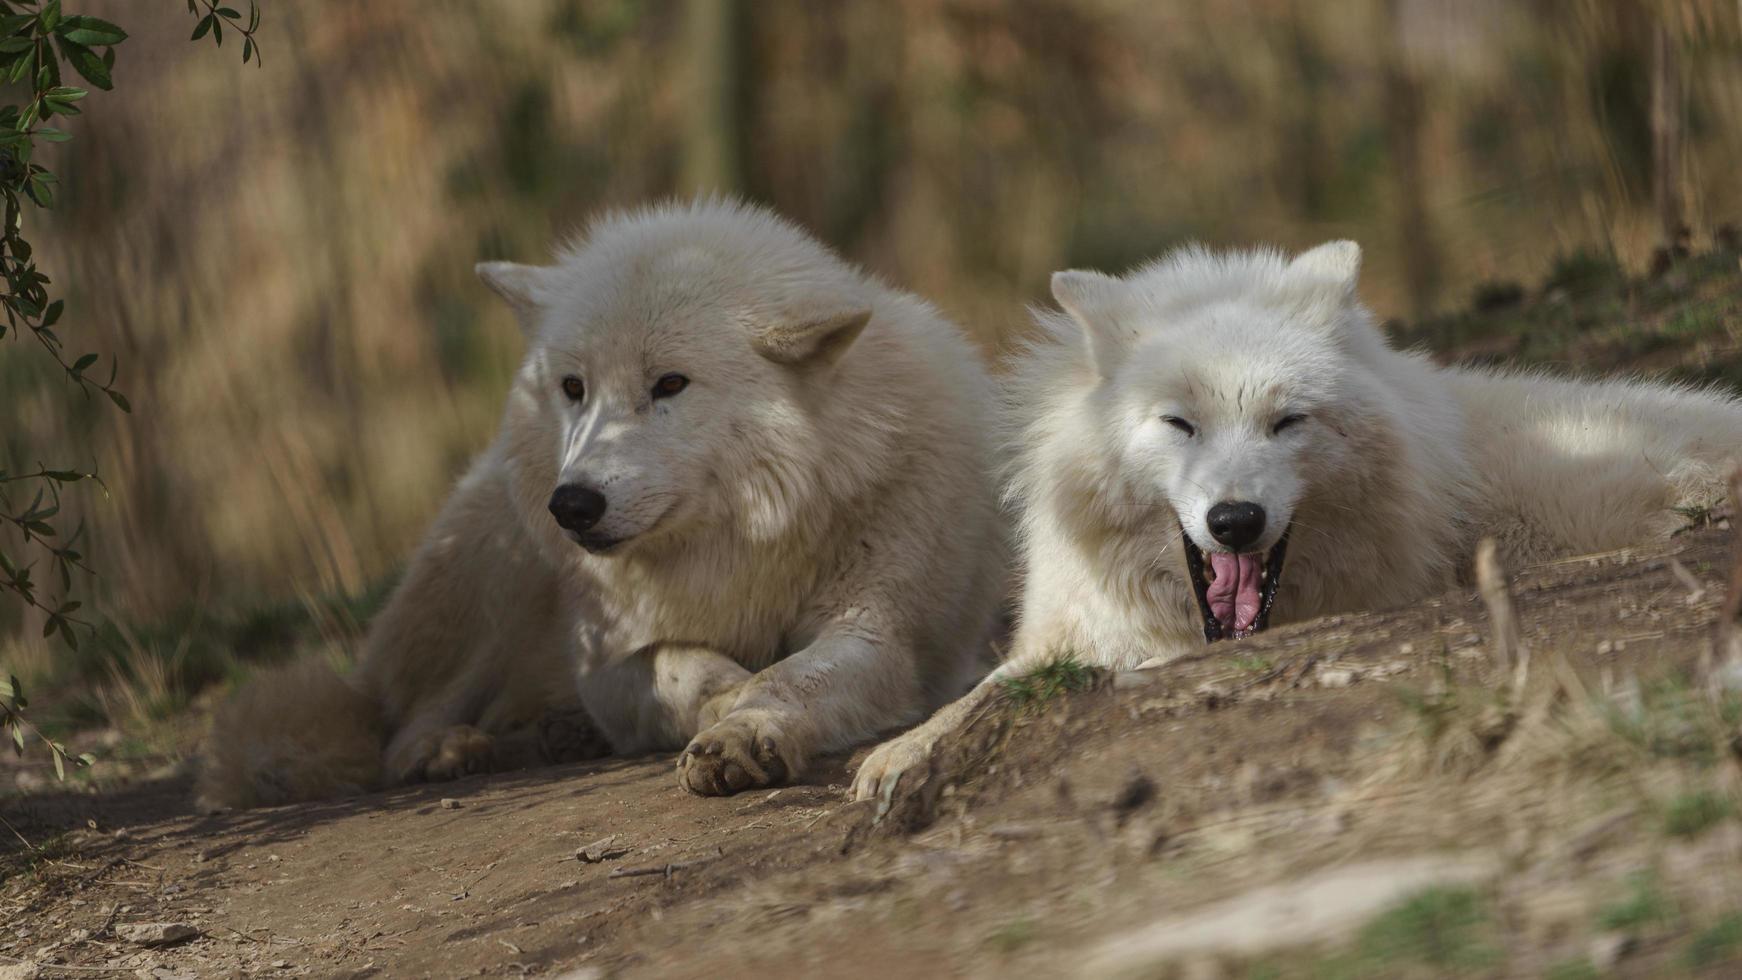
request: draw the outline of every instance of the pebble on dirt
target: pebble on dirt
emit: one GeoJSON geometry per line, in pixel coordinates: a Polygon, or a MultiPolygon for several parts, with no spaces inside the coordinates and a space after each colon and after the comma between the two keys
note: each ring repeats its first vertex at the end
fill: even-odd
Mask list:
{"type": "Polygon", "coordinates": [[[440,808],[450,810],[459,809],[462,805],[457,799],[451,798],[442,798],[440,801],[440,808]]]}
{"type": "Polygon", "coordinates": [[[628,853],[629,848],[616,846],[619,835],[613,834],[576,849],[575,858],[584,863],[600,863],[611,858],[623,856],[628,853]]]}
{"type": "Polygon", "coordinates": [[[137,923],[117,925],[115,929],[117,935],[124,940],[141,946],[154,947],[166,946],[190,940],[200,935],[199,930],[185,923],[175,922],[159,922],[155,923],[137,923]]]}

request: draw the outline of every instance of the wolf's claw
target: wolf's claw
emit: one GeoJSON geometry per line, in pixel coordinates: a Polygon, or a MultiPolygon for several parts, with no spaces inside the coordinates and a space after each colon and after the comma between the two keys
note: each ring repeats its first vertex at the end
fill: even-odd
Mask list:
{"type": "Polygon", "coordinates": [[[877,799],[876,820],[882,820],[894,807],[903,782],[907,783],[906,790],[910,791],[923,782],[930,763],[932,743],[917,732],[911,732],[879,745],[862,763],[855,777],[853,795],[856,801],[877,799]]]}

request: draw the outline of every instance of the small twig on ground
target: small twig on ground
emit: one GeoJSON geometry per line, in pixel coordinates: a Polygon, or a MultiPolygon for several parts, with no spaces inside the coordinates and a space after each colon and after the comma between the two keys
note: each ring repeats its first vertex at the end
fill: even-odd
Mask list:
{"type": "Polygon", "coordinates": [[[723,857],[723,849],[717,848],[717,855],[688,861],[635,867],[621,867],[614,869],[607,877],[611,879],[660,875],[669,878],[677,872],[713,862],[723,857]]]}
{"type": "Polygon", "coordinates": [[[1706,595],[1706,589],[1705,584],[1678,560],[1673,558],[1669,562],[1669,569],[1676,578],[1688,591],[1688,601],[1690,605],[1696,603],[1706,595]]]}
{"type": "Polygon", "coordinates": [[[1495,665],[1503,672],[1511,672],[1513,691],[1521,689],[1528,674],[1528,650],[1522,640],[1504,570],[1499,563],[1496,542],[1491,538],[1483,538],[1478,545],[1476,559],[1476,578],[1480,595],[1487,609],[1491,623],[1491,645],[1495,665]]]}
{"type": "Polygon", "coordinates": [[[498,862],[491,862],[479,876],[464,886],[460,892],[451,896],[450,900],[457,901],[468,897],[471,889],[482,882],[495,870],[498,862]]]}
{"type": "Polygon", "coordinates": [[[1047,831],[1045,827],[1034,824],[1005,824],[986,828],[983,832],[986,836],[1000,840],[1028,840],[1047,836],[1047,831]]]}
{"type": "Polygon", "coordinates": [[[110,905],[104,921],[98,929],[92,931],[91,938],[98,939],[108,936],[112,936],[112,930],[121,908],[120,902],[116,902],[110,905]]]}
{"type": "Polygon", "coordinates": [[[0,816],[0,825],[4,825],[8,831],[22,843],[28,851],[34,852],[39,849],[27,839],[8,821],[2,816],[0,816]]]}

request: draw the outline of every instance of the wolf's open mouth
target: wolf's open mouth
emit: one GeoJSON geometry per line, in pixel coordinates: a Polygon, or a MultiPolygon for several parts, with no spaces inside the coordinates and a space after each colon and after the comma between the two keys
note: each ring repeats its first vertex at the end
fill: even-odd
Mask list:
{"type": "Polygon", "coordinates": [[[1181,533],[1193,589],[1202,618],[1207,641],[1244,638],[1265,629],[1280,580],[1289,536],[1287,529],[1266,556],[1258,553],[1238,554],[1213,551],[1207,569],[1204,554],[1182,527],[1181,533]]]}

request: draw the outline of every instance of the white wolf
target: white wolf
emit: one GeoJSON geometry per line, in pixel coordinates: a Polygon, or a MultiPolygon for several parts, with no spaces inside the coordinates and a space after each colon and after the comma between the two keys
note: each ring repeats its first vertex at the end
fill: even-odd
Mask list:
{"type": "Polygon", "coordinates": [[[697,203],[608,216],[547,267],[485,262],[479,274],[513,306],[529,341],[498,436],[460,483],[374,627],[351,683],[304,664],[249,687],[218,719],[201,790],[208,805],[247,805],[331,795],[391,782],[446,777],[523,757],[540,718],[578,701],[616,751],[681,750],[679,781],[698,794],[727,793],[800,775],[808,759],[917,720],[982,674],[1007,569],[989,449],[993,391],[967,338],[928,304],[861,274],[770,212],[728,203],[697,203]]]}
{"type": "Polygon", "coordinates": [[[1338,611],[1395,606],[1445,590],[1469,567],[1477,539],[1491,535],[1513,563],[1664,538],[1683,522],[1676,508],[1710,506],[1722,499],[1730,460],[1742,455],[1742,403],[1718,393],[1631,381],[1575,382],[1535,374],[1438,368],[1422,355],[1391,349],[1355,294],[1361,253],[1353,242],[1332,242],[1292,259],[1268,250],[1215,254],[1187,247],[1119,279],[1081,270],[1057,273],[1051,286],[1064,315],[1039,313],[1040,339],[1017,359],[1006,417],[1019,453],[1008,492],[1018,505],[1025,583],[1012,655],[976,692],[868,756],[855,779],[858,797],[894,793],[897,782],[994,690],[995,681],[1063,653],[1112,669],[1166,661],[1215,640],[1338,611]]]}

